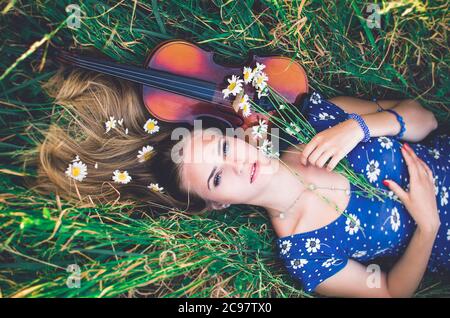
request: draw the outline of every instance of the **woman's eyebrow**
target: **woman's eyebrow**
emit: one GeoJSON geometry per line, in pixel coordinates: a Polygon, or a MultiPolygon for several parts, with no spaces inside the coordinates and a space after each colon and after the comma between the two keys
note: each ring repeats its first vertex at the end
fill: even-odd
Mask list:
{"type": "MultiPolygon", "coordinates": [[[[217,166],[215,166],[211,172],[207,180],[207,186],[210,191],[211,191],[210,186],[210,180],[214,174],[217,169],[217,166]]],[[[223,138],[223,137],[219,139],[217,151],[217,154],[219,157],[220,153],[220,149],[221,141],[223,138]]]]}

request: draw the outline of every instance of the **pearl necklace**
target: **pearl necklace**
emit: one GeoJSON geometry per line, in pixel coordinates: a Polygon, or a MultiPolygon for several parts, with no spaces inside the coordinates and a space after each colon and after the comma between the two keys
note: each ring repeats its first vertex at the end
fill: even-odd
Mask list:
{"type": "Polygon", "coordinates": [[[312,191],[316,189],[322,189],[335,190],[339,190],[346,191],[344,192],[348,195],[352,194],[350,189],[347,189],[337,188],[333,186],[331,187],[320,187],[314,184],[315,183],[310,183],[305,190],[300,193],[294,201],[285,212],[281,212],[276,216],[274,217],[279,217],[280,219],[284,219],[285,217],[285,213],[287,213],[295,204],[298,201],[301,196],[305,191],[310,190],[312,191]]]}

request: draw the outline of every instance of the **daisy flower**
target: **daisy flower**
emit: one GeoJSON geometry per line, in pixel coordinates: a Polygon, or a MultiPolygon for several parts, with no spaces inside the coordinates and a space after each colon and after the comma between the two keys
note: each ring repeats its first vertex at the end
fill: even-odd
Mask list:
{"type": "Polygon", "coordinates": [[[157,120],[153,119],[148,119],[144,126],[144,130],[148,133],[152,134],[158,132],[160,128],[157,124],[158,122],[157,120]]]}
{"type": "Polygon", "coordinates": [[[256,65],[256,66],[253,71],[255,74],[262,71],[266,66],[263,64],[261,64],[257,62],[256,65]]]}
{"type": "Polygon", "coordinates": [[[304,265],[308,263],[309,262],[305,259],[293,259],[295,260],[291,260],[291,265],[293,268],[294,269],[302,268],[304,265]]]}
{"type": "Polygon", "coordinates": [[[378,138],[378,142],[379,141],[381,146],[384,148],[389,149],[391,148],[393,144],[391,140],[388,138],[384,136],[382,136],[378,138]]]}
{"type": "Polygon", "coordinates": [[[243,72],[243,79],[245,84],[247,84],[251,82],[255,73],[250,67],[244,67],[243,72]]]}
{"type": "Polygon", "coordinates": [[[398,212],[397,208],[395,207],[391,210],[391,214],[390,221],[392,229],[395,232],[397,232],[401,224],[400,218],[400,214],[398,212]]]}
{"type": "Polygon", "coordinates": [[[306,243],[305,244],[305,248],[306,246],[307,250],[309,253],[314,252],[314,253],[318,251],[320,248],[320,239],[312,238],[308,238],[306,243]]]}
{"type": "Polygon", "coordinates": [[[290,127],[286,127],[286,132],[290,135],[296,137],[296,133],[299,133],[301,130],[301,128],[296,124],[292,122],[290,123],[290,127]]]}
{"type": "Polygon", "coordinates": [[[154,155],[153,150],[155,148],[149,145],[143,147],[141,151],[140,149],[137,156],[139,162],[143,162],[148,160],[152,157],[153,153],[154,155]]]}
{"type": "Polygon", "coordinates": [[[254,87],[260,90],[263,90],[267,85],[268,78],[265,72],[259,72],[257,73],[256,73],[253,79],[252,84],[254,87]]]}
{"type": "Polygon", "coordinates": [[[106,133],[110,131],[112,129],[116,127],[116,122],[117,122],[114,118],[114,116],[110,116],[110,120],[105,123],[106,131],[106,133]]]}
{"type": "Polygon", "coordinates": [[[267,157],[271,158],[275,158],[279,157],[279,153],[273,151],[273,147],[272,142],[265,139],[262,146],[258,146],[257,148],[263,152],[267,157]]]}
{"type": "Polygon", "coordinates": [[[150,183],[150,185],[146,187],[149,188],[151,191],[156,192],[162,192],[163,188],[164,189],[163,187],[159,187],[158,183],[150,183]]]}
{"type": "Polygon", "coordinates": [[[235,96],[242,90],[242,86],[243,80],[238,77],[239,76],[233,75],[232,74],[232,78],[227,80],[229,83],[226,89],[223,89],[222,92],[224,94],[224,98],[226,98],[231,94],[235,96]]]}
{"type": "Polygon", "coordinates": [[[292,247],[292,243],[288,240],[285,240],[280,244],[281,252],[283,255],[289,252],[290,248],[292,247]]]}
{"type": "Polygon", "coordinates": [[[119,183],[126,184],[130,182],[132,178],[131,177],[126,170],[122,172],[118,170],[116,170],[113,172],[113,176],[112,178],[115,182],[119,183]]]}
{"type": "Polygon", "coordinates": [[[260,119],[259,121],[259,125],[253,126],[252,129],[253,138],[256,139],[264,137],[262,135],[266,133],[267,133],[268,127],[267,123],[266,125],[266,120],[260,119]]]}
{"type": "Polygon", "coordinates": [[[321,98],[319,94],[315,92],[314,91],[310,98],[310,101],[315,104],[317,104],[321,103],[321,98]]]}
{"type": "Polygon", "coordinates": [[[349,214],[349,218],[348,219],[347,217],[345,230],[347,233],[348,231],[350,235],[352,235],[359,231],[358,230],[360,225],[360,220],[353,214],[349,214]]]}
{"type": "Polygon", "coordinates": [[[251,115],[251,108],[249,103],[245,103],[247,104],[244,104],[242,109],[242,113],[244,117],[247,117],[251,115]]]}
{"type": "Polygon", "coordinates": [[[367,173],[366,174],[369,179],[370,182],[372,183],[376,181],[377,181],[378,177],[380,174],[379,164],[378,161],[374,160],[371,160],[368,165],[367,163],[366,169],[367,173]]]}
{"type": "Polygon", "coordinates": [[[80,161],[77,161],[70,164],[65,172],[66,175],[76,180],[81,182],[86,176],[87,174],[87,168],[86,164],[85,164],[80,161]]]}
{"type": "Polygon", "coordinates": [[[267,94],[268,90],[266,85],[263,89],[257,89],[257,93],[258,99],[261,99],[261,97],[266,96],[268,96],[268,92],[267,94]]]}
{"type": "Polygon", "coordinates": [[[247,94],[244,94],[240,99],[238,105],[239,109],[243,109],[246,104],[249,104],[249,98],[247,94]]]}

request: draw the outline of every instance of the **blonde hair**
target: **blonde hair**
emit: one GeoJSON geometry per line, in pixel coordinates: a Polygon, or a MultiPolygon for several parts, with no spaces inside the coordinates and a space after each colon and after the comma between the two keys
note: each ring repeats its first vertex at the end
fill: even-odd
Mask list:
{"type": "Polygon", "coordinates": [[[137,88],[134,84],[105,75],[77,69],[73,70],[61,68],[42,86],[48,95],[55,99],[55,103],[62,106],[62,111],[50,125],[43,141],[38,143],[36,161],[38,176],[27,184],[38,192],[44,194],[54,193],[69,201],[74,200],[91,203],[136,202],[155,207],[161,212],[174,209],[193,214],[203,213],[210,208],[210,204],[191,191],[184,191],[180,186],[180,164],[175,164],[171,158],[171,149],[179,141],[170,139],[174,125],[159,121],[160,130],[154,134],[145,133],[144,125],[149,118],[153,118],[143,104],[137,88]],[[65,175],[66,169],[76,155],[88,168],[88,174],[81,183],[65,175]],[[124,184],[113,183],[112,177],[115,169],[128,171],[132,178],[131,182],[124,184]],[[140,163],[137,157],[138,151],[149,144],[154,147],[154,154],[146,161],[140,163]],[[111,115],[118,119],[123,118],[123,125],[106,133],[105,124],[111,115]],[[151,191],[147,186],[151,183],[157,183],[164,188],[163,193],[151,191]],[[128,127],[128,135],[124,132],[128,127]]]}

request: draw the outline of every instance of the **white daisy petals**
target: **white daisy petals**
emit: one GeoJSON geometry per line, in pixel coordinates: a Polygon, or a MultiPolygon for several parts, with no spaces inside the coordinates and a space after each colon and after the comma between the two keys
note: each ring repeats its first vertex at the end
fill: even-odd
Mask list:
{"type": "Polygon", "coordinates": [[[148,146],[144,146],[141,150],[139,150],[137,157],[139,162],[143,162],[149,160],[154,153],[154,151],[153,153],[154,147],[149,145],[148,146]]]}
{"type": "Polygon", "coordinates": [[[227,87],[228,88],[223,89],[222,92],[224,94],[224,98],[226,98],[231,94],[235,96],[239,93],[241,93],[243,80],[238,77],[240,76],[232,75],[231,79],[227,79],[227,80],[229,83],[227,87]]]}
{"type": "Polygon", "coordinates": [[[70,164],[65,172],[66,175],[76,180],[81,182],[87,175],[87,168],[86,164],[85,164],[80,161],[77,161],[70,164]]]}
{"type": "Polygon", "coordinates": [[[163,187],[159,187],[159,184],[157,183],[150,183],[150,185],[146,187],[149,188],[151,191],[156,192],[162,192],[164,188],[163,187]]]}
{"type": "Polygon", "coordinates": [[[110,120],[109,120],[106,122],[105,123],[106,133],[108,133],[111,129],[116,128],[116,122],[117,122],[114,118],[114,116],[110,116],[110,120]]]}
{"type": "Polygon", "coordinates": [[[126,170],[122,172],[118,170],[113,171],[113,175],[112,179],[117,183],[126,184],[130,182],[132,178],[131,177],[126,170]]]}
{"type": "Polygon", "coordinates": [[[160,127],[156,124],[158,124],[158,121],[154,119],[148,119],[144,126],[144,130],[148,133],[151,134],[153,134],[159,131],[160,127]]]}

